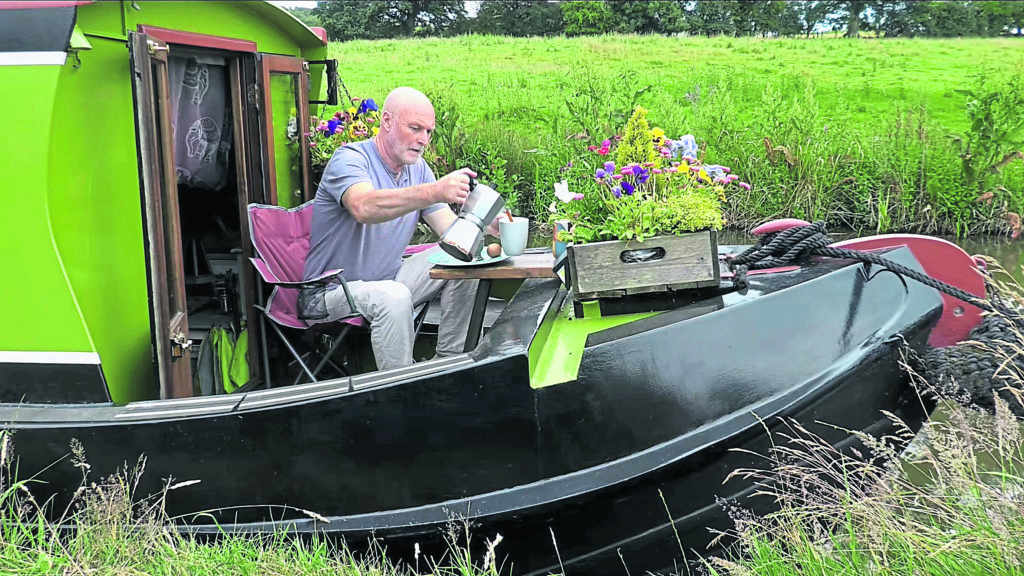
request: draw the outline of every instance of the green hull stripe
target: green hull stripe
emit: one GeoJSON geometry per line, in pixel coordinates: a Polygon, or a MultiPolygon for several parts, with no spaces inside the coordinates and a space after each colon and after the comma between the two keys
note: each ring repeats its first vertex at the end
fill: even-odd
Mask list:
{"type": "Polygon", "coordinates": [[[655,315],[657,312],[638,314],[627,314],[604,317],[600,316],[597,302],[583,304],[586,317],[577,319],[574,314],[572,298],[568,297],[556,316],[544,322],[529,348],[531,388],[539,388],[574,381],[577,377],[587,337],[594,333],[655,315]]]}

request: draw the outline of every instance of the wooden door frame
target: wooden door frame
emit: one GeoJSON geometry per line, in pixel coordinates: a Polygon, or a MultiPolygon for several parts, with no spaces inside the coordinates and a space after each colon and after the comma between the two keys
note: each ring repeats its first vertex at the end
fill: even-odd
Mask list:
{"type": "Polygon", "coordinates": [[[156,361],[156,375],[161,398],[192,397],[191,353],[188,341],[188,314],[183,273],[171,278],[167,272],[173,266],[182,268],[180,221],[177,211],[177,192],[173,142],[170,133],[167,57],[168,45],[160,40],[139,32],[131,40],[133,64],[138,75],[138,83],[133,82],[137,108],[138,147],[140,152],[140,161],[143,214],[147,232],[150,290],[153,314],[151,325],[156,361]],[[179,304],[185,310],[171,311],[170,306],[170,290],[174,290],[179,304]],[[176,336],[181,340],[181,356],[175,357],[171,339],[176,336]],[[153,74],[154,62],[161,62],[163,67],[161,73],[153,74]],[[170,255],[166,248],[168,235],[174,240],[170,255]],[[172,218],[165,219],[167,210],[173,210],[172,218]]]}

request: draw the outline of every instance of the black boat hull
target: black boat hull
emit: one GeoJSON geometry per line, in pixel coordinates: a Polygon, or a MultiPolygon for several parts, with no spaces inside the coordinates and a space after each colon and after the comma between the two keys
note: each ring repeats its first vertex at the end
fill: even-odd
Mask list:
{"type": "MultiPolygon", "coordinates": [[[[81,443],[94,476],[106,475],[144,455],[148,458],[139,493],[159,492],[166,480],[201,482],[167,493],[166,510],[200,534],[271,529],[340,537],[355,545],[371,536],[382,539],[390,552],[411,557],[414,544],[435,555],[451,518],[469,518],[477,541],[503,534],[501,547],[518,574],[565,569],[573,573],[622,573],[623,560],[631,572],[666,568],[691,550],[702,551],[713,536],[706,528],[729,529],[729,521],[716,500],[744,496],[750,487],[737,480],[722,485],[729,472],[757,461],[734,447],[766,454],[779,416],[792,416],[838,445],[850,440],[830,425],[855,431],[884,427],[883,409],[918,423],[923,415],[897,362],[902,344],[921,349],[942,309],[938,292],[882,270],[832,261],[817,261],[796,272],[752,277],[748,292],[708,291],[661,314],[588,335],[576,381],[538,389],[529,387],[529,350],[541,325],[558,312],[566,293],[553,281],[527,281],[474,353],[399,371],[233,396],[139,403],[126,406],[16,406],[0,409],[0,418],[14,431],[20,471],[39,471],[37,489],[60,509],[82,482],[81,471],[66,457],[72,437],[81,443]]],[[[918,265],[908,249],[895,249],[886,256],[909,267],[918,265]]]]}

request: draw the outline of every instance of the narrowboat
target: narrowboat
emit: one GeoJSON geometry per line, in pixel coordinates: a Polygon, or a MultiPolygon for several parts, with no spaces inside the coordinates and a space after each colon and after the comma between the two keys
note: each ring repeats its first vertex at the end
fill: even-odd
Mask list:
{"type": "MultiPolygon", "coordinates": [[[[724,478],[768,450],[783,417],[794,417],[840,447],[855,442],[844,430],[884,431],[886,410],[914,424],[927,413],[900,368],[900,351],[955,344],[978,320],[978,309],[874,265],[822,258],[754,275],[742,291],[728,283],[693,290],[580,303],[558,277],[509,281],[477,345],[463,354],[389,371],[374,370],[366,335],[351,338],[341,370],[307,383],[261,313],[266,289],[248,260],[255,256],[246,213],[250,203],[295,208],[311,198],[312,179],[304,137],[310,117],[335,96],[326,35],[265,2],[0,2],[0,103],[3,110],[0,233],[3,257],[0,346],[0,425],[13,433],[18,472],[32,477],[35,497],[62,511],[84,481],[79,456],[89,463],[89,479],[101,478],[147,458],[137,493],[158,493],[170,483],[188,484],[166,493],[166,510],[184,530],[203,535],[281,530],[343,539],[354,548],[374,537],[397,557],[443,552],[449,522],[467,521],[477,542],[503,535],[497,552],[516,575],[558,572],[598,574],[667,569],[687,555],[703,553],[715,530],[730,528],[722,501],[761,510],[750,484],[724,478]],[[225,337],[236,345],[224,377],[212,385],[199,375],[203,345],[225,337]]],[[[983,296],[983,283],[973,260],[952,244],[927,237],[889,236],[849,243],[983,296]]],[[[433,345],[429,319],[416,344],[425,358],[433,345]]]]}

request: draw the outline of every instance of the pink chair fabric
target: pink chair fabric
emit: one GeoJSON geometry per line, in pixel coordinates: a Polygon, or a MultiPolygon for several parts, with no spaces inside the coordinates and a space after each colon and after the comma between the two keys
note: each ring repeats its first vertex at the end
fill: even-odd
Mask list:
{"type": "MultiPolygon", "coordinates": [[[[290,209],[271,205],[249,204],[248,211],[251,239],[258,255],[250,259],[265,282],[275,287],[266,302],[264,311],[270,319],[279,324],[298,329],[308,329],[308,325],[298,317],[298,291],[306,285],[327,284],[340,275],[342,270],[330,270],[316,278],[306,281],[303,277],[303,269],[309,249],[313,205],[312,201],[290,209]]],[[[342,321],[355,325],[365,325],[365,321],[361,316],[355,315],[342,321]]]]}
{"type": "MultiPolygon", "coordinates": [[[[268,317],[278,324],[297,329],[306,329],[310,326],[298,317],[298,292],[305,285],[326,284],[341,276],[342,270],[330,270],[313,279],[307,280],[303,279],[303,270],[309,247],[313,209],[313,202],[311,201],[291,209],[270,205],[250,204],[248,208],[249,223],[252,241],[258,255],[250,259],[265,282],[274,286],[264,310],[268,317]]],[[[357,326],[363,326],[367,323],[362,316],[354,315],[339,321],[357,326]]],[[[408,246],[406,256],[434,247],[437,243],[408,246]]]]}

